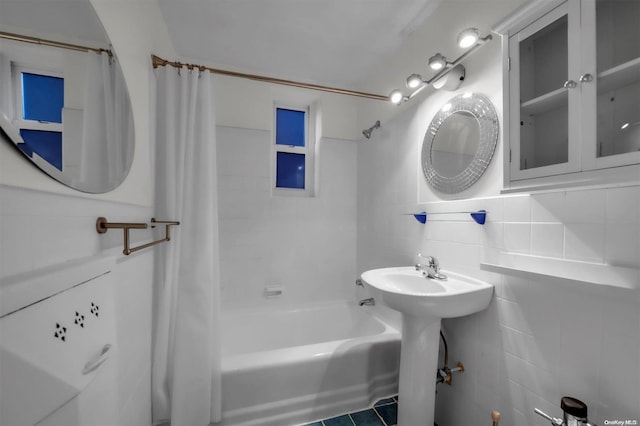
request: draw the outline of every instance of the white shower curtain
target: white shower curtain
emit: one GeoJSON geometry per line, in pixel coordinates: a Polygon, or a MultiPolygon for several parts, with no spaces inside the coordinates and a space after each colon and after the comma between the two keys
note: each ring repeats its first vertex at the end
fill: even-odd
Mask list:
{"type": "Polygon", "coordinates": [[[211,73],[160,66],[155,73],[157,81],[156,96],[156,214],[158,219],[181,221],[170,242],[159,246],[156,262],[153,365],[152,369],[153,407],[154,424],[170,421],[171,426],[205,426],[221,418],[220,339],[218,327],[219,307],[219,271],[215,123],[211,73]]]}

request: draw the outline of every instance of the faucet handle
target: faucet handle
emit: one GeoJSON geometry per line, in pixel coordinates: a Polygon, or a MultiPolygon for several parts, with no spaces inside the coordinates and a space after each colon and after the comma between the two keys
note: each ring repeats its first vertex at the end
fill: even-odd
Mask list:
{"type": "Polygon", "coordinates": [[[559,418],[555,418],[548,415],[536,407],[534,410],[536,414],[537,414],[545,418],[550,421],[552,425],[559,426],[566,426],[563,420],[559,418]]]}
{"type": "Polygon", "coordinates": [[[427,258],[429,267],[433,268],[436,273],[439,271],[439,264],[438,260],[434,257],[432,256],[428,256],[427,258]]]}

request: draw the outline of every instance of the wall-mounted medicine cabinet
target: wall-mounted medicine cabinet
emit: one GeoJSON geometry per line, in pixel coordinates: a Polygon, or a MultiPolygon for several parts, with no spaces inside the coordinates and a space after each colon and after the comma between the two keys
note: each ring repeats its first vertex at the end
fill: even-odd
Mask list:
{"type": "Polygon", "coordinates": [[[634,0],[543,0],[532,2],[493,29],[503,36],[503,50],[505,61],[505,123],[508,127],[505,151],[505,187],[534,186],[548,182],[581,182],[598,183],[599,175],[611,179],[613,167],[620,173],[619,180],[640,179],[640,24],[640,1],[634,0]]]}

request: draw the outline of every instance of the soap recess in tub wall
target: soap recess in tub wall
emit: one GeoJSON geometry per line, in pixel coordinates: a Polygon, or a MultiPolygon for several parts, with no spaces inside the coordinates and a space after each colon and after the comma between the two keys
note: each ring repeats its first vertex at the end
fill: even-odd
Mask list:
{"type": "Polygon", "coordinates": [[[285,289],[281,286],[269,286],[264,288],[264,297],[269,299],[270,298],[277,298],[282,297],[284,290],[285,289]]]}

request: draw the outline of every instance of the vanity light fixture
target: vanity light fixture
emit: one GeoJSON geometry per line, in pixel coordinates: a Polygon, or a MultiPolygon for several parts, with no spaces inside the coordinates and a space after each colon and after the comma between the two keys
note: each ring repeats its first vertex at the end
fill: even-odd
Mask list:
{"type": "Polygon", "coordinates": [[[410,100],[426,87],[432,84],[436,89],[443,88],[450,90],[455,90],[459,85],[454,85],[452,80],[451,84],[446,84],[446,79],[442,78],[454,70],[460,82],[464,80],[465,74],[464,68],[460,64],[467,56],[493,38],[491,34],[481,37],[478,29],[474,28],[469,28],[460,32],[457,37],[457,42],[460,48],[468,49],[452,62],[449,62],[445,56],[440,53],[437,53],[429,58],[428,63],[429,67],[437,73],[427,80],[419,74],[413,72],[406,80],[406,87],[412,91],[407,97],[399,90],[394,90],[390,93],[389,100],[394,104],[398,105],[404,101],[410,100]],[[438,80],[440,80],[440,84],[434,85],[438,80]]]}
{"type": "Polygon", "coordinates": [[[406,87],[410,89],[414,89],[424,83],[424,81],[423,77],[419,74],[414,73],[409,76],[406,81],[406,87]]]}
{"type": "Polygon", "coordinates": [[[398,105],[403,101],[409,100],[408,99],[408,98],[404,96],[402,92],[399,90],[395,90],[390,93],[389,98],[390,101],[395,104],[398,105]]]}
{"type": "Polygon", "coordinates": [[[475,44],[479,40],[480,36],[479,30],[475,28],[467,28],[459,33],[457,37],[457,43],[460,48],[468,48],[475,44]]]}
{"type": "Polygon", "coordinates": [[[436,71],[444,68],[449,64],[451,64],[447,61],[446,57],[439,53],[437,53],[428,59],[428,64],[431,69],[436,71]]]}

